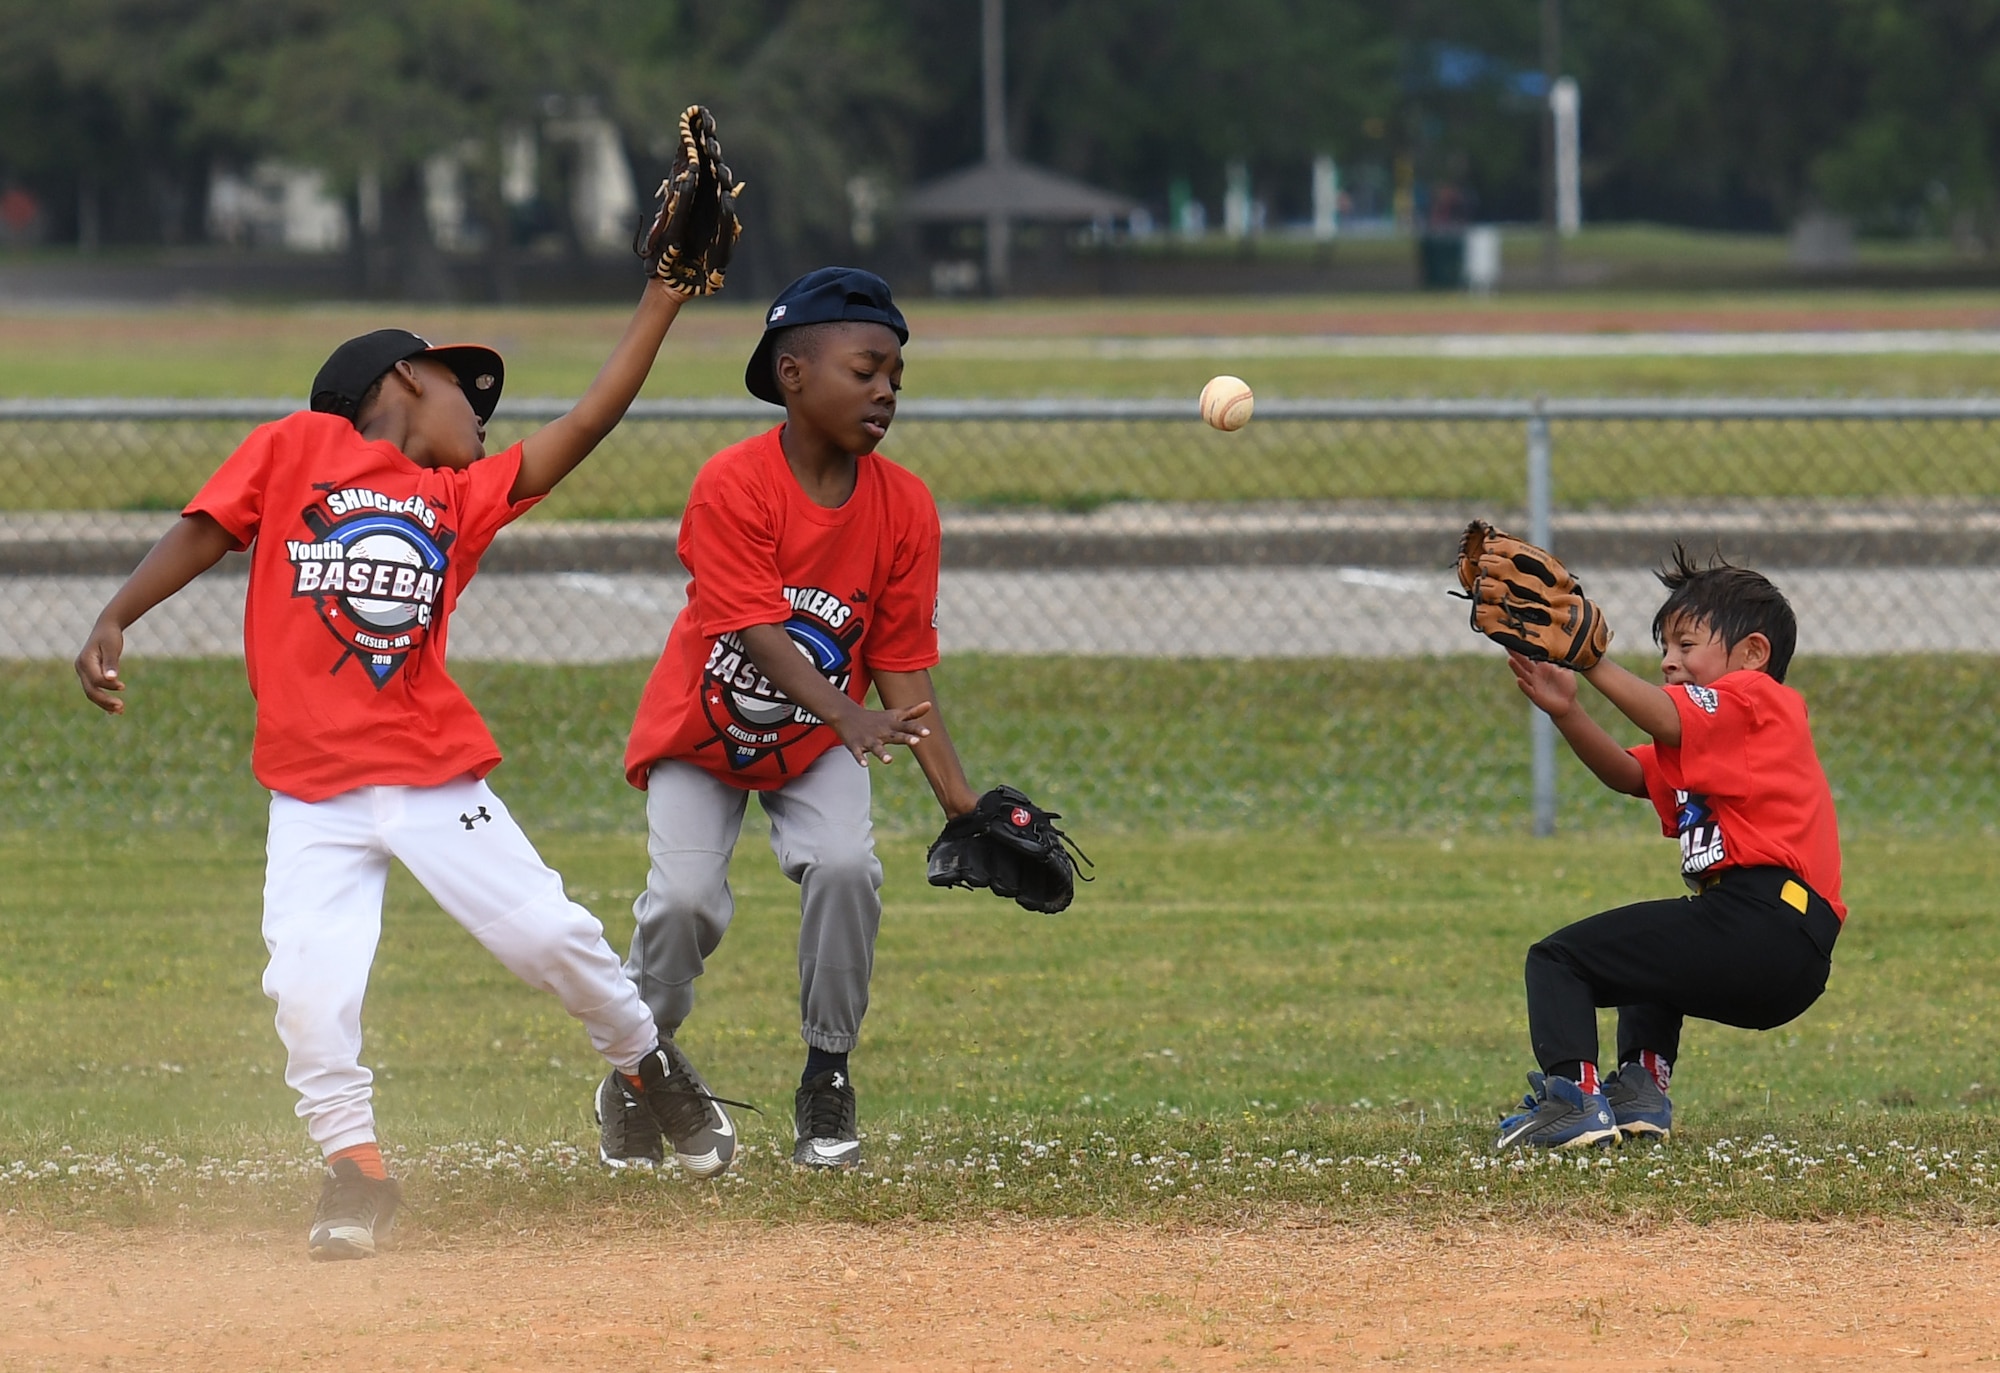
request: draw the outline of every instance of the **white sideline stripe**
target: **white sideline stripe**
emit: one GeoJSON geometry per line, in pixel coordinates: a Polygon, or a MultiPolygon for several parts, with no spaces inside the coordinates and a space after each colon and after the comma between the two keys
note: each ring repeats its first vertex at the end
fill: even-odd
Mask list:
{"type": "Polygon", "coordinates": [[[912,343],[911,353],[975,360],[1146,360],[1330,358],[1495,358],[1829,356],[1938,354],[1981,355],[2000,354],[2000,330],[1858,330],[1852,331],[1560,333],[1409,335],[1295,335],[1087,338],[939,339],[912,343]]]}
{"type": "MultiPolygon", "coordinates": [[[[1498,652],[1468,629],[1466,604],[1446,594],[1456,585],[1449,573],[1356,567],[1190,568],[945,573],[941,585],[940,627],[945,652],[1243,658],[1396,657],[1498,652]]],[[[474,581],[452,621],[452,659],[552,663],[655,658],[684,598],[683,576],[488,573],[474,581]]],[[[1919,652],[2000,653],[2000,567],[1818,569],[1771,572],[1800,614],[1802,653],[1843,656],[1919,652]]],[[[0,576],[0,659],[70,659],[121,578],[0,576]]],[[[127,632],[129,660],[240,655],[243,578],[210,573],[127,632]]],[[[1639,569],[1594,570],[1579,568],[1589,592],[1601,602],[1624,650],[1650,650],[1650,620],[1663,594],[1650,573],[1639,569]]]]}

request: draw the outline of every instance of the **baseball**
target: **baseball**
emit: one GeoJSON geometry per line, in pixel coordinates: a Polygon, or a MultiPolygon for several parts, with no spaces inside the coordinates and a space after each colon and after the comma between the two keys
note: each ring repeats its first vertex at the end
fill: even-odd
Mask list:
{"type": "Polygon", "coordinates": [[[1251,419],[1254,407],[1254,394],[1250,386],[1240,378],[1228,375],[1213,377],[1202,389],[1199,402],[1202,418],[1215,429],[1228,432],[1242,429],[1251,419]]]}

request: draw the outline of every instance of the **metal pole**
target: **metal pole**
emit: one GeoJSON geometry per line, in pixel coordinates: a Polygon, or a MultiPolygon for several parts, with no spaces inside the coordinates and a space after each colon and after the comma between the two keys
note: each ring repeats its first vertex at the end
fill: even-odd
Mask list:
{"type": "Polygon", "coordinates": [[[1554,86],[1560,72],[1561,30],[1560,0],[1540,0],[1541,57],[1544,80],[1544,103],[1540,113],[1542,193],[1542,268],[1545,287],[1555,287],[1560,275],[1560,235],[1557,220],[1556,163],[1557,156],[1555,111],[1553,102],[1554,86]]]}
{"type": "MultiPolygon", "coordinates": [[[[982,0],[982,98],[985,159],[990,167],[998,168],[1008,160],[1006,141],[1006,114],[1004,68],[1005,31],[1004,0],[982,0]]],[[[985,218],[985,268],[987,293],[994,295],[1005,294],[1009,288],[1011,247],[1009,218],[1005,210],[995,210],[985,218]]]]}
{"type": "MultiPolygon", "coordinates": [[[[1550,424],[1539,403],[1527,426],[1527,484],[1529,541],[1552,551],[1552,474],[1550,424]]],[[[1540,710],[1530,705],[1532,833],[1535,837],[1550,837],[1555,833],[1557,797],[1556,790],[1557,731],[1553,721],[1540,710]]]]}

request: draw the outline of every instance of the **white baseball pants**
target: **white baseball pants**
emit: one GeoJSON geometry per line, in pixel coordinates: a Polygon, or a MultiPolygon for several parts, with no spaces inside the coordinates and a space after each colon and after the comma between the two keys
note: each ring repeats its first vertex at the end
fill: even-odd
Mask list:
{"type": "Polygon", "coordinates": [[[528,985],[553,993],[586,1028],[595,1049],[620,1070],[631,1070],[658,1041],[654,1023],[590,912],[566,897],[560,876],[544,863],[504,805],[484,782],[466,778],[435,787],[369,786],[315,804],[274,793],[270,813],[263,933],[270,957],[262,988],[277,1004],[276,1027],[288,1054],[286,1081],[299,1095],[298,1113],[325,1154],[375,1140],[371,1071],[361,1065],[361,1008],[380,933],[383,895],[391,857],[399,859],[450,916],[528,985]]]}

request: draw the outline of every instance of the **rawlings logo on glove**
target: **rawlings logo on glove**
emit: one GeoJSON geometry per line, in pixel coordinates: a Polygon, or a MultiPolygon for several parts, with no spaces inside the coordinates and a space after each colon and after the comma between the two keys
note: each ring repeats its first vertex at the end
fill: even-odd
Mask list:
{"type": "Polygon", "coordinates": [[[645,261],[648,273],[659,277],[670,289],[688,296],[712,294],[722,289],[726,270],[741,232],[734,202],[744,189],[723,161],[714,119],[703,106],[690,105],[679,121],[679,146],[674,163],[656,193],[661,205],[635,250],[645,261]]]}
{"type": "Polygon", "coordinates": [[[1455,570],[1464,598],[1471,600],[1471,627],[1495,642],[1530,659],[1580,671],[1594,667],[1605,655],[1612,635],[1599,607],[1583,595],[1580,583],[1553,554],[1477,519],[1468,525],[1461,539],[1455,570]]]}
{"type": "Polygon", "coordinates": [[[1091,862],[1054,822],[1060,813],[1043,811],[1017,789],[1001,785],[983,794],[972,810],[948,821],[928,852],[927,879],[933,886],[987,889],[1030,910],[1053,914],[1067,908],[1073,899],[1078,859],[1087,867],[1091,862]]]}

